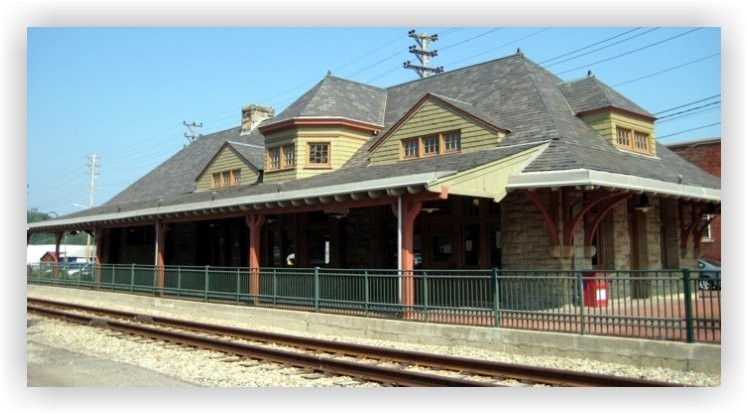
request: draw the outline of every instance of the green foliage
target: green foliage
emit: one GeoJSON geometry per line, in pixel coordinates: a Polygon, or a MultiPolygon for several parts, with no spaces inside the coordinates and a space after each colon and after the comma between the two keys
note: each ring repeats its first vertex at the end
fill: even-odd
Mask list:
{"type": "MultiPolygon", "coordinates": [[[[40,222],[56,218],[57,213],[53,212],[41,212],[34,208],[27,210],[27,223],[40,222]]],[[[63,235],[62,244],[69,244],[86,245],[87,233],[79,233],[75,234],[67,232],[63,235]]],[[[28,243],[32,245],[51,244],[55,244],[55,235],[50,233],[38,233],[33,235],[28,243]]]]}

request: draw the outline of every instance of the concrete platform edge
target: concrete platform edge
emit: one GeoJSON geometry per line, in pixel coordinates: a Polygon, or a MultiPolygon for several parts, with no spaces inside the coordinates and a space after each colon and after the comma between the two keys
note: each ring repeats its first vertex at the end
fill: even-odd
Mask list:
{"type": "Polygon", "coordinates": [[[59,287],[27,285],[27,297],[62,301],[93,306],[103,306],[155,316],[188,319],[192,316],[224,322],[233,326],[271,330],[275,328],[305,334],[375,339],[430,345],[465,346],[530,356],[541,355],[555,355],[563,357],[581,358],[646,367],[659,367],[716,374],[721,373],[721,346],[714,344],[690,344],[677,342],[594,336],[483,327],[462,326],[358,317],[197,302],[109,292],[59,287]]]}

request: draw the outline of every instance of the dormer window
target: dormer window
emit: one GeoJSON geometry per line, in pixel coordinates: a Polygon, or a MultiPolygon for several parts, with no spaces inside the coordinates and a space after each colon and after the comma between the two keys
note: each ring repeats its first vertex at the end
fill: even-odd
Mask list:
{"type": "Polygon", "coordinates": [[[215,189],[231,187],[238,186],[241,184],[241,169],[236,169],[234,170],[224,171],[213,173],[211,177],[211,181],[210,188],[215,189]]]}
{"type": "Polygon", "coordinates": [[[439,155],[439,136],[430,136],[423,138],[424,148],[424,156],[439,155]]]}
{"type": "Polygon", "coordinates": [[[308,167],[330,167],[330,143],[325,143],[315,142],[313,143],[309,143],[308,148],[309,153],[308,158],[308,167]]]}
{"type": "Polygon", "coordinates": [[[621,127],[616,127],[616,144],[618,148],[644,154],[651,155],[652,153],[652,146],[650,142],[651,138],[649,133],[621,127]]]}
{"type": "Polygon", "coordinates": [[[455,132],[451,132],[444,135],[444,153],[456,152],[460,152],[461,145],[460,132],[459,131],[455,132]]]}
{"type": "Polygon", "coordinates": [[[418,158],[419,154],[419,141],[416,137],[416,139],[409,139],[403,141],[403,159],[411,159],[418,158]]]}
{"type": "Polygon", "coordinates": [[[267,151],[267,171],[276,171],[294,168],[296,164],[295,157],[295,145],[291,144],[270,148],[267,151]]]}
{"type": "Polygon", "coordinates": [[[410,138],[402,140],[401,159],[404,160],[435,156],[445,154],[459,152],[461,147],[461,140],[460,131],[452,131],[437,134],[414,138],[410,138]]]}

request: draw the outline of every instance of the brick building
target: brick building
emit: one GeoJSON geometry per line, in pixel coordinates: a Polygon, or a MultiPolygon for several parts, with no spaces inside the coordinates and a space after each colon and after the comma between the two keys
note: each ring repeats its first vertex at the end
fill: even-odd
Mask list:
{"type": "MultiPolygon", "coordinates": [[[[721,178],[721,138],[705,138],[698,140],[669,144],[668,148],[681,157],[701,168],[708,173],[721,178]]],[[[721,262],[721,218],[719,215],[705,217],[711,222],[702,235],[700,247],[700,256],[712,259],[721,262]]]]}

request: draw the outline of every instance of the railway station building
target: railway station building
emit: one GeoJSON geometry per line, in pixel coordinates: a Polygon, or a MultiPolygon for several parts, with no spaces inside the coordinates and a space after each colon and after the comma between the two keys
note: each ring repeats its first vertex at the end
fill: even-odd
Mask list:
{"type": "Polygon", "coordinates": [[[565,82],[518,52],[513,55],[386,88],[346,80],[329,73],[280,113],[258,103],[237,110],[238,127],[199,137],[103,205],[28,226],[27,234],[42,233],[86,232],[94,237],[97,264],[140,264],[162,266],[184,266],[415,269],[663,269],[693,268],[700,253],[701,236],[711,220],[719,217],[721,200],[720,179],[690,163],[656,141],[655,116],[592,75],[565,82]]]}

